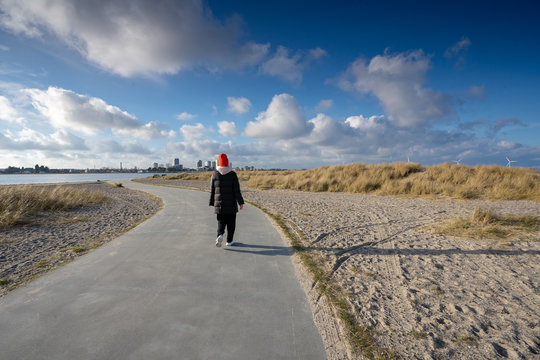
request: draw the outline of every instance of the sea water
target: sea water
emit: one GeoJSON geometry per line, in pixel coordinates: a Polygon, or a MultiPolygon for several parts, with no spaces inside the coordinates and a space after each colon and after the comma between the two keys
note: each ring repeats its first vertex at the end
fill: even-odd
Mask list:
{"type": "Polygon", "coordinates": [[[0,185],[30,184],[57,183],[67,183],[92,182],[110,180],[125,180],[135,178],[141,178],[153,176],[155,173],[98,173],[100,174],[92,173],[88,174],[82,173],[76,173],[74,174],[18,174],[0,175],[0,185]]]}

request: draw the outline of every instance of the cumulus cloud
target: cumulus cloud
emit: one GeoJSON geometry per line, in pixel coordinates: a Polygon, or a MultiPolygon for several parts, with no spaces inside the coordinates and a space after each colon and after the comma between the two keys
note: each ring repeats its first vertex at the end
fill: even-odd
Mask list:
{"type": "Polygon", "coordinates": [[[425,76],[430,67],[430,57],[425,55],[421,49],[412,52],[378,55],[367,61],[361,57],[350,65],[346,72],[339,77],[338,84],[342,89],[359,92],[363,94],[373,94],[381,103],[389,120],[401,127],[411,127],[423,125],[442,120],[455,112],[451,107],[451,99],[447,94],[423,87],[425,76]]]}
{"type": "Polygon", "coordinates": [[[71,129],[89,135],[96,135],[104,129],[111,129],[118,134],[149,139],[169,137],[175,136],[174,131],[166,131],[157,121],[143,124],[133,115],[115,106],[109,105],[102,99],[79,94],[69,90],[53,87],[49,87],[46,91],[37,89],[29,89],[23,90],[28,94],[35,109],[48,119],[53,127],[59,129],[71,129]]]}
{"type": "Polygon", "coordinates": [[[252,105],[249,99],[242,97],[234,98],[236,97],[227,97],[228,107],[228,111],[240,115],[247,113],[250,109],[252,105]]]}
{"type": "Polygon", "coordinates": [[[46,91],[35,89],[27,89],[26,91],[32,100],[32,105],[43,115],[48,118],[52,126],[56,128],[69,128],[80,131],[89,135],[94,135],[104,128],[135,128],[140,125],[138,120],[132,115],[114,106],[111,106],[101,99],[78,94],[72,91],[54,87],[49,87],[46,91]]]}
{"type": "Polygon", "coordinates": [[[280,94],[274,96],[266,111],[260,112],[256,118],[256,121],[252,121],[248,123],[245,129],[245,135],[257,139],[289,139],[298,137],[309,133],[312,127],[306,120],[296,99],[292,96],[288,94],[280,94]]]}
{"type": "Polygon", "coordinates": [[[375,129],[383,126],[384,116],[381,115],[377,116],[364,117],[362,114],[357,116],[351,116],[346,119],[345,122],[347,124],[352,128],[366,131],[375,129]]]}
{"type": "Polygon", "coordinates": [[[222,121],[217,123],[218,127],[218,131],[222,136],[227,137],[231,137],[233,138],[237,136],[238,130],[234,122],[233,122],[222,121]]]}
{"type": "Polygon", "coordinates": [[[183,112],[177,115],[176,114],[176,119],[182,121],[188,121],[193,119],[198,115],[187,113],[188,112],[183,112]]]}
{"type": "Polygon", "coordinates": [[[28,128],[24,128],[16,134],[8,132],[4,134],[0,132],[0,148],[13,151],[38,150],[60,151],[67,150],[87,150],[88,148],[84,140],[64,130],[59,130],[50,135],[47,135],[28,128]]]}
{"type": "Polygon", "coordinates": [[[167,130],[163,124],[153,121],[142,125],[135,128],[121,128],[113,129],[114,133],[119,135],[139,138],[147,140],[163,138],[172,138],[176,136],[176,132],[172,130],[167,130]]]}
{"type": "Polygon", "coordinates": [[[203,1],[199,0],[165,1],[127,0],[79,1],[75,0],[7,0],[0,3],[0,26],[14,33],[29,37],[43,38],[47,35],[53,35],[79,52],[91,62],[102,68],[125,77],[136,75],[165,74],[175,74],[182,70],[191,68],[198,65],[210,68],[219,67],[235,67],[258,64],[267,53],[269,45],[250,42],[240,42],[242,22],[238,15],[224,22],[214,17],[203,1]]]}
{"type": "Polygon", "coordinates": [[[197,125],[187,125],[189,124],[184,125],[180,128],[180,132],[185,140],[187,140],[200,139],[204,134],[207,130],[203,124],[199,123],[195,124],[197,125]]]}
{"type": "Polygon", "coordinates": [[[304,70],[306,69],[313,60],[319,59],[327,54],[326,51],[318,47],[307,52],[307,55],[300,51],[296,51],[293,55],[290,50],[280,45],[273,56],[262,64],[259,70],[264,74],[280,77],[288,81],[295,82],[301,82],[304,70]]]}

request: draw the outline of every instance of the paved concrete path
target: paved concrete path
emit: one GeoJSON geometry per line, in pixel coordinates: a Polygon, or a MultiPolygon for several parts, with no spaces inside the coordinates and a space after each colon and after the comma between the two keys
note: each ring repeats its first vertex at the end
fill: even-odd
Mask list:
{"type": "Polygon", "coordinates": [[[238,214],[236,239],[239,246],[218,248],[214,245],[217,222],[208,202],[208,193],[140,184],[128,182],[127,186],[148,191],[164,199],[165,207],[149,220],[111,242],[65,266],[48,274],[0,299],[0,359],[44,359],[320,359],[326,357],[320,336],[313,322],[309,306],[294,274],[289,248],[285,247],[278,233],[258,209],[248,206],[238,214]]]}

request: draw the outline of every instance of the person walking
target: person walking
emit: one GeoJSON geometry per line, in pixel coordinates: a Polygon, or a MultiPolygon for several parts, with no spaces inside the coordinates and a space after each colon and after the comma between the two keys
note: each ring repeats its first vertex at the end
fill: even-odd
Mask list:
{"type": "Polygon", "coordinates": [[[227,229],[227,246],[232,246],[234,242],[233,238],[235,230],[236,220],[236,214],[238,211],[238,205],[240,210],[243,210],[244,201],[240,189],[239,181],[237,175],[229,166],[229,161],[226,154],[223,153],[218,155],[218,164],[217,169],[213,174],[211,180],[210,198],[209,205],[214,207],[214,211],[217,216],[218,225],[217,238],[215,243],[216,247],[221,247],[226,227],[227,229]]]}

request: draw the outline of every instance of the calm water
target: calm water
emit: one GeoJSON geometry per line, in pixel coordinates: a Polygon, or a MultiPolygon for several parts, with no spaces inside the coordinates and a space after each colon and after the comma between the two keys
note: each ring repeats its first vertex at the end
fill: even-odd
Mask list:
{"type": "Polygon", "coordinates": [[[152,173],[107,173],[105,174],[24,174],[4,175],[0,175],[0,185],[21,184],[53,183],[89,182],[93,182],[99,180],[122,180],[134,178],[142,178],[152,176],[152,173]]]}

